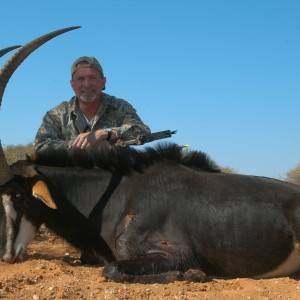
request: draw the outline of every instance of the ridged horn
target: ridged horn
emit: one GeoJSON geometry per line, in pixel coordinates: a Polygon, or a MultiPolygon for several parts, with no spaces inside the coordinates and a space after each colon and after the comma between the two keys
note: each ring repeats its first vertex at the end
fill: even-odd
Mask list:
{"type": "Polygon", "coordinates": [[[19,65],[35,50],[42,45],[51,39],[59,35],[72,30],[80,28],[82,26],[73,26],[75,27],[70,27],[58,30],[52,32],[42,36],[28,43],[19,49],[4,65],[0,70],[0,105],[1,107],[2,98],[7,84],[10,78],[19,65]]]}
{"type": "Polygon", "coordinates": [[[7,162],[5,158],[2,146],[0,140],[0,186],[4,184],[9,181],[9,180],[13,178],[13,174],[14,175],[7,162]]]}
{"type": "Polygon", "coordinates": [[[17,46],[13,46],[5,48],[1,50],[0,51],[0,57],[1,57],[10,51],[14,50],[14,49],[22,47],[19,45],[15,45],[17,46]]]}
{"type": "MultiPolygon", "coordinates": [[[[80,28],[80,26],[73,26],[75,27],[70,27],[58,30],[52,32],[42,36],[28,43],[19,49],[4,65],[0,70],[0,106],[1,106],[3,94],[4,94],[5,88],[10,78],[19,65],[35,50],[42,45],[51,39],[59,35],[72,30],[80,28]]],[[[8,164],[5,158],[4,153],[2,146],[0,141],[0,186],[4,184],[13,178],[13,173],[8,164]]],[[[1,50],[2,56],[9,51],[9,48],[1,50]]]]}

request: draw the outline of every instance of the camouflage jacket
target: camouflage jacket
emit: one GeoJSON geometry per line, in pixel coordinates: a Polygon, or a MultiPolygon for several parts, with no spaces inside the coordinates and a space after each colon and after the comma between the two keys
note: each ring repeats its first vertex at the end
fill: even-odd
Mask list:
{"type": "MultiPolygon", "coordinates": [[[[64,148],[69,148],[76,136],[81,133],[86,132],[87,121],[79,108],[77,98],[74,96],[69,102],[65,101],[47,112],[37,133],[35,139],[34,149],[37,151],[43,150],[50,147],[55,149],[64,148]]],[[[124,140],[128,140],[136,138],[137,135],[150,133],[149,127],[145,125],[137,114],[135,109],[126,101],[104,93],[102,93],[101,104],[100,108],[93,120],[90,130],[96,130],[106,128],[116,129],[118,137],[124,140]]]]}

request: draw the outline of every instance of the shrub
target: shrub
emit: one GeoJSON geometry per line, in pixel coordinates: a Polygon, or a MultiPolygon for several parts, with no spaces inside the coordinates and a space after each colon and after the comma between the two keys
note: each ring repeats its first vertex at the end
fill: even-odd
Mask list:
{"type": "Polygon", "coordinates": [[[285,179],[286,181],[300,185],[300,164],[298,165],[297,166],[286,173],[286,179],[285,179]]]}
{"type": "Polygon", "coordinates": [[[30,143],[26,145],[9,145],[3,149],[4,151],[5,157],[8,163],[8,164],[12,164],[15,162],[26,158],[26,155],[32,155],[34,152],[32,143],[30,143]]]}
{"type": "Polygon", "coordinates": [[[226,167],[222,167],[221,165],[220,169],[222,173],[237,174],[237,171],[236,170],[232,168],[227,166],[226,167]]]}

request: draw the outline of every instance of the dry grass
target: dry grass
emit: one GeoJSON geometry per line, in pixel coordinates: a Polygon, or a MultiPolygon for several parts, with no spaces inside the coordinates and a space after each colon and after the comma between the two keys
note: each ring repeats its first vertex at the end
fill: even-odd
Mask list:
{"type": "Polygon", "coordinates": [[[34,144],[30,143],[26,145],[8,145],[8,146],[4,148],[4,153],[8,164],[11,164],[19,160],[25,159],[26,157],[26,155],[32,155],[34,151],[33,149],[33,145],[34,144]]]}

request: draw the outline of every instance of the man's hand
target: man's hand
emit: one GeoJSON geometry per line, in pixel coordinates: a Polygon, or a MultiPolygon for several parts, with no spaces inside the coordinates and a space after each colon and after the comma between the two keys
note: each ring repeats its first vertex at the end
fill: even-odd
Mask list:
{"type": "Polygon", "coordinates": [[[105,130],[101,129],[98,130],[79,134],[75,139],[72,144],[72,147],[75,148],[88,149],[93,147],[100,142],[105,141],[106,141],[107,137],[107,133],[105,130]]]}

